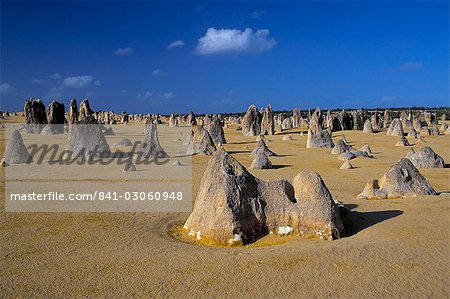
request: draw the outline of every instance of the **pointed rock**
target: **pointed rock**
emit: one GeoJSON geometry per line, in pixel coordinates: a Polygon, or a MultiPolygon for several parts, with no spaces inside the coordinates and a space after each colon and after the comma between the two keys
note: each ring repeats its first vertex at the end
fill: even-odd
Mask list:
{"type": "Polygon", "coordinates": [[[310,130],[308,130],[308,132],[306,148],[333,148],[334,146],[330,133],[326,130],[322,130],[319,132],[315,134],[310,130]]]}
{"type": "Polygon", "coordinates": [[[282,141],[292,141],[293,140],[291,136],[290,135],[286,135],[282,137],[282,141]]]}
{"type": "Polygon", "coordinates": [[[105,156],[109,156],[111,152],[108,144],[102,131],[101,125],[97,124],[95,120],[91,115],[80,120],[79,124],[70,126],[69,130],[68,141],[66,146],[66,150],[71,153],[71,157],[82,155],[83,156],[98,156],[100,155],[105,156]]]}
{"type": "Polygon", "coordinates": [[[360,149],[360,151],[363,151],[368,153],[369,154],[373,153],[372,152],[370,146],[367,144],[363,145],[360,149]]]}
{"type": "Polygon", "coordinates": [[[115,143],[115,147],[126,147],[131,146],[133,145],[131,141],[127,138],[123,138],[119,140],[115,143]]]}
{"type": "Polygon", "coordinates": [[[260,135],[261,131],[261,125],[262,117],[256,106],[252,105],[251,105],[244,116],[242,122],[242,132],[244,136],[255,136],[260,135]]]}
{"type": "Polygon", "coordinates": [[[374,180],[368,183],[362,193],[358,195],[358,198],[363,199],[380,199],[391,198],[410,197],[420,195],[435,195],[436,192],[424,177],[419,172],[409,159],[403,158],[390,168],[388,172],[379,180],[374,180]]]}
{"type": "Polygon", "coordinates": [[[194,126],[192,129],[192,133],[190,142],[187,151],[187,155],[193,155],[198,154],[211,155],[217,150],[212,139],[207,130],[200,126],[194,126]]]}
{"type": "Polygon", "coordinates": [[[341,154],[349,150],[349,146],[347,145],[343,139],[340,139],[331,150],[331,154],[341,154]]]}
{"type": "Polygon", "coordinates": [[[253,150],[250,156],[255,158],[262,153],[266,155],[267,156],[277,156],[277,154],[276,154],[269,149],[264,141],[264,140],[260,139],[262,140],[258,141],[257,146],[253,150]]]}
{"type": "Polygon", "coordinates": [[[18,130],[14,130],[11,135],[8,141],[8,144],[5,151],[2,161],[7,165],[17,164],[30,163],[32,162],[32,158],[27,148],[24,143],[21,135],[18,130]]]}
{"type": "Polygon", "coordinates": [[[433,149],[427,146],[426,146],[415,152],[411,152],[407,154],[406,158],[410,160],[416,168],[442,168],[445,166],[444,159],[433,151],[433,149]]]}
{"type": "Polygon", "coordinates": [[[369,119],[367,119],[364,124],[363,131],[365,133],[373,133],[373,129],[371,120],[369,119]]]}
{"type": "Polygon", "coordinates": [[[157,128],[157,124],[146,124],[144,131],[145,133],[143,142],[137,152],[145,158],[165,158],[169,156],[161,146],[159,141],[157,128]]]}
{"type": "Polygon", "coordinates": [[[223,120],[218,116],[214,115],[213,119],[212,120],[208,126],[208,132],[210,135],[214,143],[218,145],[226,144],[227,142],[225,138],[225,136],[223,128],[223,120]]]}
{"type": "Polygon", "coordinates": [[[397,118],[396,118],[392,120],[387,131],[387,135],[390,136],[400,136],[400,137],[404,136],[403,126],[401,121],[397,118]]]}
{"type": "Polygon", "coordinates": [[[338,156],[338,159],[342,161],[347,161],[353,159],[355,159],[357,156],[355,154],[348,150],[346,150],[346,151],[338,156]]]}
{"type": "Polygon", "coordinates": [[[270,169],[272,168],[272,164],[268,157],[265,153],[261,152],[259,152],[253,161],[250,167],[252,169],[270,169]]]}
{"type": "Polygon", "coordinates": [[[410,146],[409,141],[403,136],[402,136],[399,141],[394,145],[396,146],[410,146]]]}
{"type": "Polygon", "coordinates": [[[344,162],[340,167],[340,169],[352,169],[354,168],[351,163],[347,160],[347,161],[344,162]]]}

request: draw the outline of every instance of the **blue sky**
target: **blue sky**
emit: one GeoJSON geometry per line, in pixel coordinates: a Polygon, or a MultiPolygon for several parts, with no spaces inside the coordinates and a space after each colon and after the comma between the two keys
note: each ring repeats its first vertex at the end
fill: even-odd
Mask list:
{"type": "Polygon", "coordinates": [[[47,104],[52,100],[60,100],[67,104],[70,98],[89,98],[94,110],[111,109],[117,112],[156,113],[186,112],[209,113],[245,111],[250,104],[264,106],[271,103],[275,110],[320,106],[324,108],[345,107],[449,106],[449,1],[353,1],[233,2],[83,1],[1,1],[1,49],[0,110],[22,110],[24,99],[38,96],[47,104]]]}

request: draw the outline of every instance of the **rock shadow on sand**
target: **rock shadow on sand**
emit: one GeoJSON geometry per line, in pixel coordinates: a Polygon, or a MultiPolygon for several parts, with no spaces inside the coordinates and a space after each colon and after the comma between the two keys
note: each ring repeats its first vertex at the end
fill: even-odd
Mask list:
{"type": "MultiPolygon", "coordinates": [[[[350,211],[346,216],[342,218],[346,230],[344,237],[349,237],[357,234],[365,229],[389,219],[396,217],[403,214],[403,211],[399,210],[388,210],[384,211],[378,211],[366,212],[350,211]]],[[[358,206],[356,204],[344,205],[348,210],[352,210],[358,206]]]]}

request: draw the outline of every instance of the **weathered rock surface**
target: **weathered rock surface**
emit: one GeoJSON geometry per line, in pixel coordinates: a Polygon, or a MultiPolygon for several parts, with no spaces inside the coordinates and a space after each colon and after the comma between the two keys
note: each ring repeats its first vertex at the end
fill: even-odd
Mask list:
{"type": "Polygon", "coordinates": [[[160,144],[158,136],[157,125],[158,124],[145,124],[144,133],[145,131],[144,139],[139,149],[137,150],[140,155],[145,158],[165,158],[169,156],[160,144]]]}
{"type": "Polygon", "coordinates": [[[379,180],[374,180],[366,184],[365,188],[362,193],[358,195],[358,198],[363,199],[382,199],[391,198],[410,197],[420,195],[435,195],[436,192],[424,177],[419,172],[409,159],[403,158],[390,168],[388,172],[379,180]]]}
{"type": "Polygon", "coordinates": [[[48,122],[44,104],[40,99],[31,99],[25,101],[24,107],[26,122],[25,128],[27,132],[32,133],[39,134],[48,122]]]}
{"type": "Polygon", "coordinates": [[[270,232],[277,234],[293,234],[311,238],[325,239],[329,240],[341,237],[344,229],[337,207],[323,181],[317,173],[304,171],[295,177],[292,185],[286,180],[265,182],[254,177],[237,161],[225,151],[220,149],[209,162],[200,185],[193,211],[184,225],[189,234],[204,244],[227,245],[249,244],[266,235],[270,232]]]}
{"type": "Polygon", "coordinates": [[[122,138],[115,143],[115,147],[122,147],[131,146],[133,145],[130,139],[126,138],[122,138]]]}
{"type": "Polygon", "coordinates": [[[217,150],[212,139],[207,130],[202,127],[204,126],[193,126],[191,137],[187,151],[187,154],[193,155],[198,154],[211,155],[217,150]]]}
{"type": "Polygon", "coordinates": [[[93,115],[93,111],[92,111],[88,100],[86,99],[85,99],[81,102],[80,107],[78,119],[80,121],[88,117],[93,115]]]}
{"type": "Polygon", "coordinates": [[[273,113],[272,106],[269,104],[264,110],[262,114],[261,130],[260,134],[263,135],[273,135],[275,130],[274,114],[273,113]]]}
{"type": "Polygon", "coordinates": [[[68,119],[67,120],[69,124],[73,124],[78,123],[78,108],[76,99],[71,99],[70,102],[69,106],[68,115],[67,114],[68,119]]]}
{"type": "Polygon", "coordinates": [[[397,146],[410,146],[410,144],[408,140],[407,141],[406,137],[402,136],[399,141],[394,145],[397,146]]]}
{"type": "Polygon", "coordinates": [[[18,130],[14,130],[11,135],[8,141],[4,155],[2,161],[7,165],[30,163],[32,162],[32,158],[28,150],[23,141],[22,136],[18,130]]]}
{"type": "Polygon", "coordinates": [[[427,146],[426,146],[415,152],[411,152],[407,154],[406,158],[410,160],[416,168],[442,168],[445,166],[444,159],[433,151],[433,149],[427,146]]]}
{"type": "Polygon", "coordinates": [[[255,158],[262,154],[266,155],[267,156],[277,156],[277,154],[276,154],[269,149],[263,139],[262,139],[258,141],[257,145],[253,150],[250,156],[255,158]]]}
{"type": "Polygon", "coordinates": [[[375,132],[373,130],[372,123],[370,119],[367,119],[364,124],[363,131],[365,133],[371,133],[375,132]]]}
{"type": "Polygon", "coordinates": [[[397,118],[396,118],[392,120],[387,131],[387,135],[390,136],[404,136],[403,126],[401,121],[397,118]]]}
{"type": "Polygon", "coordinates": [[[261,119],[262,121],[261,115],[256,107],[257,106],[251,105],[244,116],[242,122],[242,132],[244,136],[255,136],[260,135],[261,131],[261,119]]]}
{"type": "Polygon", "coordinates": [[[293,140],[291,136],[290,135],[286,135],[282,137],[282,141],[292,141],[293,140]]]}
{"type": "Polygon", "coordinates": [[[265,153],[261,152],[259,152],[253,161],[250,167],[252,169],[270,169],[272,168],[272,164],[268,157],[265,153]]]}
{"type": "Polygon", "coordinates": [[[208,126],[208,132],[210,135],[214,143],[219,146],[227,143],[224,132],[223,127],[223,120],[217,116],[215,115],[212,120],[211,122],[208,126]]]}
{"type": "Polygon", "coordinates": [[[92,116],[88,116],[80,120],[79,124],[75,126],[70,126],[69,130],[68,141],[66,146],[66,150],[71,153],[70,157],[83,156],[109,156],[111,153],[110,148],[108,144],[102,131],[101,125],[97,124],[96,120],[92,116]]]}
{"type": "Polygon", "coordinates": [[[340,169],[344,169],[343,170],[347,169],[351,169],[355,168],[350,163],[348,160],[344,162],[340,167],[340,169]]]}
{"type": "Polygon", "coordinates": [[[334,144],[331,137],[330,133],[326,130],[322,130],[317,133],[313,133],[310,129],[308,132],[306,148],[330,148],[334,147],[334,144]]]}
{"type": "Polygon", "coordinates": [[[340,139],[331,150],[331,154],[341,154],[349,150],[349,146],[347,145],[343,139],[340,139]]]}
{"type": "Polygon", "coordinates": [[[64,133],[64,126],[62,126],[66,123],[65,114],[65,108],[64,104],[56,101],[52,101],[48,106],[46,111],[48,124],[51,126],[51,131],[55,134],[60,134],[64,133]]]}

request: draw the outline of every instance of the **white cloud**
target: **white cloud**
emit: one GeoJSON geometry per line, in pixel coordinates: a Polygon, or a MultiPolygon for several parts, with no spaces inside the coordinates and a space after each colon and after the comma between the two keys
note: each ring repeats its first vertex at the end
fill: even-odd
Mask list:
{"type": "Polygon", "coordinates": [[[12,86],[8,83],[4,82],[0,84],[0,94],[5,94],[11,91],[12,90],[12,86]]]}
{"type": "Polygon", "coordinates": [[[155,76],[163,76],[167,75],[167,73],[162,71],[158,69],[156,69],[152,71],[152,75],[155,76]]]}
{"type": "Polygon", "coordinates": [[[40,84],[44,82],[44,81],[43,79],[35,78],[33,79],[31,79],[30,82],[34,84],[40,84]]]}
{"type": "Polygon", "coordinates": [[[78,76],[68,77],[64,79],[62,85],[66,87],[76,88],[87,87],[85,86],[90,86],[94,80],[94,79],[92,76],[88,75],[81,75],[83,76],[78,76]]]}
{"type": "Polygon", "coordinates": [[[123,47],[125,48],[120,48],[115,51],[114,54],[120,56],[128,56],[132,54],[133,54],[134,50],[130,47],[123,47]]]}
{"type": "Polygon", "coordinates": [[[95,86],[101,86],[101,82],[98,80],[97,79],[94,83],[95,86]]]}
{"type": "Polygon", "coordinates": [[[51,75],[48,77],[51,79],[57,80],[62,78],[62,77],[59,73],[55,73],[51,75]]]}
{"type": "Polygon", "coordinates": [[[168,92],[161,94],[156,94],[150,91],[147,91],[143,93],[140,93],[135,97],[141,100],[159,100],[157,101],[167,100],[175,97],[174,93],[172,92],[168,92]]]}
{"type": "Polygon", "coordinates": [[[165,99],[169,99],[174,97],[174,94],[171,92],[166,92],[168,93],[164,93],[163,96],[165,99]]]}
{"type": "Polygon", "coordinates": [[[266,14],[266,11],[262,10],[256,10],[258,11],[254,11],[251,16],[253,20],[254,19],[259,19],[264,15],[266,14]]]}
{"type": "Polygon", "coordinates": [[[401,67],[401,69],[409,71],[411,70],[415,70],[422,69],[423,67],[423,63],[419,62],[411,62],[413,61],[405,63],[401,67]]]}
{"type": "Polygon", "coordinates": [[[181,40],[177,40],[171,43],[167,46],[167,50],[171,50],[177,48],[183,47],[185,44],[185,42],[181,40]]]}
{"type": "Polygon", "coordinates": [[[206,55],[213,54],[235,53],[240,52],[250,52],[255,53],[272,49],[276,45],[276,41],[270,37],[270,31],[266,29],[258,30],[254,32],[252,29],[248,28],[243,31],[235,29],[221,29],[209,28],[204,36],[199,39],[196,50],[198,54],[206,55]]]}
{"type": "Polygon", "coordinates": [[[139,93],[137,96],[138,99],[149,99],[153,96],[153,92],[148,91],[144,93],[139,93]]]}

